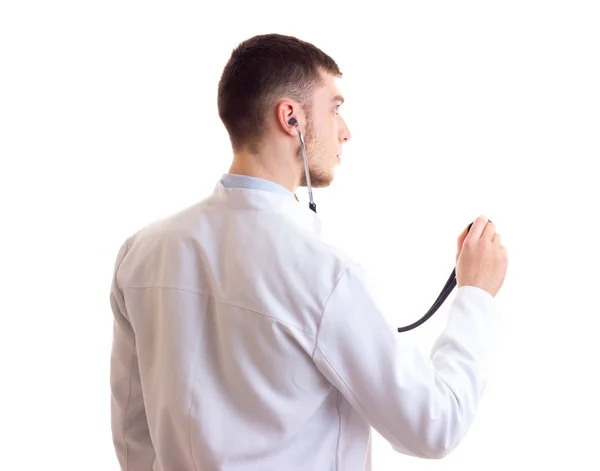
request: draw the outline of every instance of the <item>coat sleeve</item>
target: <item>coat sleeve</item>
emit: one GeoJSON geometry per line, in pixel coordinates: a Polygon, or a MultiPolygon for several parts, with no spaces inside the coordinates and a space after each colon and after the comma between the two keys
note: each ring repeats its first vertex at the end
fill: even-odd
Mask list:
{"type": "Polygon", "coordinates": [[[313,360],[324,375],[341,392],[356,411],[400,453],[423,458],[438,459],[447,455],[461,442],[474,420],[480,399],[488,381],[498,339],[494,298],[484,290],[473,286],[460,286],[449,309],[447,325],[436,341],[429,356],[423,354],[407,340],[405,333],[400,333],[388,324],[369,289],[367,280],[361,268],[353,264],[343,273],[330,295],[323,312],[316,338],[313,360]]]}
{"type": "Polygon", "coordinates": [[[124,244],[118,254],[110,292],[110,303],[113,314],[113,340],[111,353],[110,374],[111,402],[111,422],[113,442],[115,450],[121,469],[126,470],[132,469],[152,471],[155,455],[150,436],[142,392],[137,356],[136,339],[131,325],[128,319],[122,293],[118,286],[117,279],[118,268],[126,253],[128,244],[124,244]]]}

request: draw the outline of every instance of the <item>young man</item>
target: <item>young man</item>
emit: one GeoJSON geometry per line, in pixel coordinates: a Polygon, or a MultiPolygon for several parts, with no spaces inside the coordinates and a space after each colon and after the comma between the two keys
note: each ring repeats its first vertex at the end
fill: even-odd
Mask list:
{"type": "Polygon", "coordinates": [[[370,469],[371,426],[399,452],[423,458],[443,458],[461,442],[473,420],[488,377],[496,332],[494,298],[504,280],[508,257],[493,224],[481,216],[459,236],[457,248],[457,293],[449,311],[448,325],[427,358],[387,324],[359,266],[320,239],[317,214],[294,197],[298,186],[329,186],[350,132],[339,111],[344,100],[338,82],[342,75],[334,60],[314,46],[293,37],[271,34],[252,37],[234,49],[218,87],[218,112],[229,134],[234,154],[231,168],[205,200],[139,230],[125,241],[117,257],[110,299],[115,319],[111,369],[113,441],[122,469],[165,471],[328,470],[361,471],[370,469]],[[300,134],[304,138],[310,179],[305,174],[300,134]]]}

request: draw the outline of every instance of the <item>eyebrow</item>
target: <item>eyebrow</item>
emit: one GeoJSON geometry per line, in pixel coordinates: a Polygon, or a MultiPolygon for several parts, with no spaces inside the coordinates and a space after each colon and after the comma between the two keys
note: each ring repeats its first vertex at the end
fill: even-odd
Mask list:
{"type": "Polygon", "coordinates": [[[332,100],[332,102],[341,101],[339,102],[344,103],[344,97],[340,95],[336,95],[332,100]]]}

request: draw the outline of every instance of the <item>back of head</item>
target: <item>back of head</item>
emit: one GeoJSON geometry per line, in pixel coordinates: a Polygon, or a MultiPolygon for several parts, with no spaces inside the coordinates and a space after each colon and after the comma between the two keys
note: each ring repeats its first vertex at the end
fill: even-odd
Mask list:
{"type": "Polygon", "coordinates": [[[291,36],[276,34],[266,34],[255,36],[240,43],[233,51],[224,69],[218,85],[218,109],[219,115],[229,135],[234,153],[245,149],[254,154],[258,154],[266,130],[265,119],[270,108],[281,98],[288,98],[298,101],[309,119],[313,93],[316,89],[323,85],[320,70],[338,77],[343,76],[334,60],[314,45],[291,36]]]}

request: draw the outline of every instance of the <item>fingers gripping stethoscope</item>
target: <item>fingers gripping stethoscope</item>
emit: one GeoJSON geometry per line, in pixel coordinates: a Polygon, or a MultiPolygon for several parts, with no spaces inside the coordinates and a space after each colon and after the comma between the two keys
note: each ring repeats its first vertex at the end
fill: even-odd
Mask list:
{"type": "MultiPolygon", "coordinates": [[[[457,284],[456,275],[456,268],[454,268],[444,287],[436,300],[431,307],[423,317],[417,321],[409,325],[398,328],[398,332],[404,332],[409,331],[421,325],[433,316],[433,315],[441,306],[450,294],[457,284]]],[[[309,208],[316,213],[316,205],[313,200],[310,178],[304,141],[302,134],[298,126],[297,120],[295,118],[291,118],[288,123],[296,127],[300,140],[303,159],[309,196],[309,208]]],[[[467,233],[471,228],[473,224],[470,222],[467,233]]]]}

